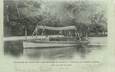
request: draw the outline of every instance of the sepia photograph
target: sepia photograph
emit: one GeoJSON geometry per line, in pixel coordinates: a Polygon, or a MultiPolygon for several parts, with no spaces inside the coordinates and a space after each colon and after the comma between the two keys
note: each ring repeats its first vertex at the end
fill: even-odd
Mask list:
{"type": "Polygon", "coordinates": [[[64,0],[60,1],[54,0],[4,0],[4,22],[3,26],[4,30],[4,56],[9,56],[18,58],[21,57],[25,57],[29,59],[51,59],[55,60],[58,59],[74,59],[79,57],[84,59],[85,58],[92,54],[96,55],[99,51],[103,52],[104,48],[106,48],[107,44],[108,30],[107,25],[108,25],[107,21],[107,7],[106,3],[98,1],[82,0],[77,0],[69,1],[64,0]]]}

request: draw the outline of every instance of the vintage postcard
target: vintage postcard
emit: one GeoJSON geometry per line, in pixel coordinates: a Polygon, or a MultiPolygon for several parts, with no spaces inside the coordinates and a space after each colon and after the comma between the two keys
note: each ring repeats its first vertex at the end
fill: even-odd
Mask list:
{"type": "Polygon", "coordinates": [[[115,2],[111,0],[110,1],[104,0],[4,0],[0,2],[2,2],[3,6],[2,5],[3,10],[1,15],[3,15],[4,16],[0,19],[3,20],[1,27],[3,31],[1,46],[3,47],[2,52],[2,61],[1,65],[3,64],[2,72],[10,72],[8,71],[15,72],[114,72],[114,68],[112,67],[115,67],[114,62],[115,51],[114,50],[114,32],[114,8],[114,4],[115,2]]]}

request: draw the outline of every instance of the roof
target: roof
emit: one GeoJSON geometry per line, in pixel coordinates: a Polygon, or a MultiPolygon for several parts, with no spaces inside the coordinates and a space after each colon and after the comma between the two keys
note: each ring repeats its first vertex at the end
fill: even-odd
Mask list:
{"type": "Polygon", "coordinates": [[[37,26],[38,29],[42,29],[55,30],[76,30],[76,27],[75,26],[71,26],[61,27],[55,27],[43,26],[37,26]]]}

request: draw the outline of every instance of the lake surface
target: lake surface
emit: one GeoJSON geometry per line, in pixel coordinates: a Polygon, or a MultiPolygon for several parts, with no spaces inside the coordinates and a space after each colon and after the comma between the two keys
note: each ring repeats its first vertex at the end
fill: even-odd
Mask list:
{"type": "Polygon", "coordinates": [[[68,59],[76,57],[76,56],[85,57],[90,53],[94,52],[92,51],[97,51],[102,49],[106,46],[107,42],[107,37],[89,37],[89,41],[90,45],[86,45],[86,46],[79,45],[75,47],[71,47],[55,48],[40,48],[32,49],[34,48],[28,49],[23,49],[23,47],[22,42],[24,41],[8,41],[4,43],[4,53],[5,55],[9,55],[17,57],[25,57],[35,59],[35,58],[40,59],[42,58],[43,60],[43,58],[48,59],[68,59]],[[102,44],[102,46],[100,45],[95,45],[97,46],[93,45],[90,44],[92,44],[102,44]]]}

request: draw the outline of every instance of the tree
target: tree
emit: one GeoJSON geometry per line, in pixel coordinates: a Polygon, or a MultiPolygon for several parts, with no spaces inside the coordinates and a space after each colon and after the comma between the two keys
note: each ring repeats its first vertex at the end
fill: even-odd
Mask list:
{"type": "MultiPolygon", "coordinates": [[[[8,33],[8,36],[13,36],[24,35],[24,29],[26,28],[29,32],[28,31],[29,35],[30,35],[32,31],[36,24],[37,22],[38,24],[38,20],[39,22],[41,18],[42,19],[40,15],[38,15],[35,17],[31,16],[27,15],[29,16],[25,15],[28,13],[24,13],[26,12],[22,10],[25,9],[29,7],[29,5],[32,5],[33,6],[32,10],[33,8],[36,12],[40,7],[40,3],[38,3],[34,1],[17,1],[19,0],[15,1],[11,0],[13,1],[5,1],[4,4],[4,22],[5,24],[4,25],[5,29],[4,27],[5,32],[5,36],[7,36],[8,33]]],[[[31,9],[30,11],[26,11],[32,13],[33,12],[31,9]]]]}
{"type": "Polygon", "coordinates": [[[97,33],[95,34],[102,33],[104,32],[104,34],[107,30],[107,20],[106,20],[104,12],[103,11],[95,14],[91,17],[90,16],[91,24],[89,27],[90,27],[90,32],[93,33],[97,33]]]}

